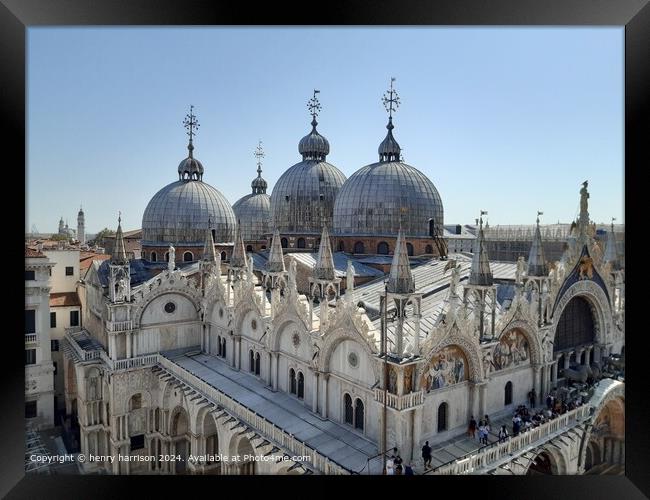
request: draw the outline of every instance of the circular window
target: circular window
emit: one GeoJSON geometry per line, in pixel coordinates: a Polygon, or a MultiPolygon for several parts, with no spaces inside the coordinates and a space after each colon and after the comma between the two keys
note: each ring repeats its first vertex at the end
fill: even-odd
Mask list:
{"type": "Polygon", "coordinates": [[[221,307],[219,310],[219,317],[222,318],[224,313],[223,309],[221,307]]]}
{"type": "Polygon", "coordinates": [[[255,319],[254,318],[251,322],[251,328],[254,330],[256,330],[257,326],[257,323],[255,319]]]}
{"type": "Polygon", "coordinates": [[[348,360],[349,364],[353,367],[357,367],[358,365],[358,357],[356,353],[352,352],[348,354],[348,360]]]}
{"type": "Polygon", "coordinates": [[[165,312],[169,313],[173,313],[175,311],[176,307],[176,306],[173,302],[169,302],[165,304],[164,308],[165,312]]]}
{"type": "Polygon", "coordinates": [[[292,337],[292,342],[294,346],[294,347],[298,347],[300,343],[300,337],[298,333],[299,332],[294,332],[293,336],[292,337]]]}

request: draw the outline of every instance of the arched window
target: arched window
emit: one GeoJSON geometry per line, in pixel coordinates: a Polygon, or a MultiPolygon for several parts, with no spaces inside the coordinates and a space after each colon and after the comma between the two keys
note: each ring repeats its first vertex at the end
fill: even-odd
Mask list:
{"type": "Polygon", "coordinates": [[[288,246],[288,242],[287,238],[283,238],[285,237],[281,238],[281,244],[282,248],[287,248],[288,246]]]}
{"type": "Polygon", "coordinates": [[[341,253],[342,252],[345,250],[344,241],[340,240],[338,244],[338,249],[341,253]]]}
{"type": "Polygon", "coordinates": [[[439,405],[438,410],[438,415],[437,413],[438,418],[437,429],[438,432],[443,432],[447,430],[447,424],[448,406],[446,402],[444,402],[439,405]]]}
{"type": "Polygon", "coordinates": [[[433,252],[433,247],[431,245],[427,245],[425,248],[425,253],[428,254],[432,254],[433,252]]]}
{"type": "Polygon", "coordinates": [[[413,256],[414,254],[414,248],[412,244],[408,242],[406,243],[407,249],[407,253],[409,256],[413,256]]]}
{"type": "Polygon", "coordinates": [[[169,252],[165,252],[164,259],[165,257],[165,262],[169,262],[169,252]]]}
{"type": "Polygon", "coordinates": [[[353,425],[353,413],[352,400],[349,394],[346,393],[344,396],[345,419],[345,423],[352,425],[353,425]]]}
{"type": "Polygon", "coordinates": [[[227,255],[225,251],[222,251],[221,254],[221,262],[226,261],[227,255]]]}
{"type": "Polygon", "coordinates": [[[260,367],[261,362],[261,358],[259,353],[256,353],[255,358],[255,374],[259,376],[261,372],[260,367]]]}
{"type": "Polygon", "coordinates": [[[296,394],[296,377],[294,369],[292,368],[289,373],[290,391],[291,394],[296,394]]]}
{"type": "Polygon", "coordinates": [[[383,241],[378,244],[377,249],[377,253],[381,255],[388,255],[389,253],[389,246],[385,241],[384,243],[383,241]]]}
{"type": "Polygon", "coordinates": [[[130,411],[137,410],[135,409],[140,409],[142,406],[142,396],[139,392],[138,394],[133,395],[130,401],[130,411]]]}
{"type": "Polygon", "coordinates": [[[247,245],[246,250],[248,252],[253,252],[253,248],[252,245],[247,245]]]}
{"type": "Polygon", "coordinates": [[[306,247],[305,240],[304,238],[299,238],[297,241],[297,248],[304,248],[306,247]]]}
{"type": "Polygon", "coordinates": [[[567,305],[561,315],[558,324],[555,335],[553,348],[554,352],[568,350],[586,344],[592,344],[594,341],[594,325],[592,313],[589,303],[583,297],[574,297],[567,305]]]}
{"type": "Polygon", "coordinates": [[[249,350],[249,371],[252,372],[254,371],[254,355],[253,350],[249,350]]]}
{"type": "Polygon", "coordinates": [[[513,385],[511,381],[508,381],[506,385],[505,384],[504,397],[504,405],[507,406],[511,404],[512,404],[513,389],[513,385]]]}
{"type": "Polygon", "coordinates": [[[184,252],[183,257],[183,261],[185,262],[189,262],[193,261],[193,255],[191,252],[187,251],[188,252],[184,252]]]}
{"type": "Polygon", "coordinates": [[[217,345],[218,343],[217,350],[217,356],[221,357],[222,351],[222,345],[221,336],[217,336],[217,345]]]}
{"type": "Polygon", "coordinates": [[[151,255],[151,262],[157,262],[157,256],[156,252],[153,252],[152,250],[151,255]]]}
{"type": "Polygon", "coordinates": [[[435,222],[433,218],[429,219],[429,235],[433,237],[434,235],[435,237],[435,222]]]}
{"type": "Polygon", "coordinates": [[[212,237],[214,242],[216,242],[216,230],[214,229],[211,230],[212,234],[212,237]]]}
{"type": "Polygon", "coordinates": [[[223,345],[222,350],[222,357],[226,358],[226,340],[224,337],[222,340],[223,345]]]}
{"type": "Polygon", "coordinates": [[[359,241],[354,243],[354,253],[357,254],[364,254],[365,252],[365,247],[363,242],[359,241]]]}
{"type": "Polygon", "coordinates": [[[364,407],[363,402],[358,397],[355,402],[354,428],[362,430],[364,429],[364,407]]]}
{"type": "Polygon", "coordinates": [[[300,370],[298,373],[298,381],[297,394],[298,398],[303,399],[304,397],[304,376],[303,374],[300,370]]]}
{"type": "Polygon", "coordinates": [[[261,250],[265,250],[267,248],[266,245],[262,245],[261,248],[261,250]]]}

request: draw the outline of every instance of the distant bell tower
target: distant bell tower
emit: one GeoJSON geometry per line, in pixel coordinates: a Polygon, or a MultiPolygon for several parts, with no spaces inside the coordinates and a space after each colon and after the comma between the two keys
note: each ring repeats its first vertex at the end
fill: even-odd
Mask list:
{"type": "Polygon", "coordinates": [[[85,219],[84,212],[81,206],[78,213],[77,224],[77,239],[81,245],[85,244],[85,219]]]}

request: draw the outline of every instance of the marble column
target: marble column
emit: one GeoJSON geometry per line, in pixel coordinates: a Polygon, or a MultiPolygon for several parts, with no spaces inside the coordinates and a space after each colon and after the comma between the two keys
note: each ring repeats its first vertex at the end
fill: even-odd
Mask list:
{"type": "Polygon", "coordinates": [[[313,374],[312,395],[312,410],[314,413],[318,413],[318,398],[319,376],[319,372],[315,371],[313,374]]]}
{"type": "Polygon", "coordinates": [[[272,387],[272,383],[273,365],[273,358],[272,353],[269,352],[267,357],[268,359],[267,385],[271,387],[272,387]]]}
{"type": "Polygon", "coordinates": [[[234,356],[233,365],[235,370],[240,370],[240,364],[241,358],[240,354],[241,346],[241,338],[237,336],[234,340],[234,356]]]}
{"type": "Polygon", "coordinates": [[[322,403],[322,414],[323,418],[328,419],[328,391],[329,373],[323,373],[322,380],[323,380],[322,403]]]}
{"type": "Polygon", "coordinates": [[[126,358],[131,358],[132,356],[132,333],[131,331],[127,331],[125,336],[126,350],[126,358]]]}
{"type": "Polygon", "coordinates": [[[479,421],[486,413],[485,409],[486,399],[487,382],[482,382],[478,387],[478,393],[479,391],[478,398],[479,402],[478,419],[479,421]]]}

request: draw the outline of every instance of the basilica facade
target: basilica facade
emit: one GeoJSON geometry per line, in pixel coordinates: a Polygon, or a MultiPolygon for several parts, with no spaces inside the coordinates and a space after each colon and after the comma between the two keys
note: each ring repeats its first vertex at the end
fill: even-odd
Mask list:
{"type": "MultiPolygon", "coordinates": [[[[143,257],[136,261],[127,259],[119,223],[112,259],[92,264],[78,292],[83,305],[83,326],[68,330],[64,344],[66,412],[78,421],[82,454],[115,458],[85,462],[85,470],[127,474],[197,473],[204,474],[327,474],[382,473],[384,451],[394,449],[421,472],[420,449],[426,440],[434,447],[464,433],[471,417],[509,415],[535,391],[535,404],[543,404],[547,393],[560,394],[570,381],[598,377],[614,354],[624,356],[624,264],[613,230],[604,246],[597,244],[589,217],[587,184],[580,193],[580,213],[560,261],[546,261],[538,221],[530,253],[514,264],[489,260],[481,221],[471,257],[448,252],[440,240],[444,209],[436,188],[420,171],[404,163],[392,132],[395,97],[392,88],[387,98],[388,134],[379,147],[379,160],[347,178],[325,160],[330,147],[316,129],[316,104],[312,103],[312,132],[299,143],[303,161],[288,170],[268,198],[259,163],[252,193],[232,209],[217,190],[202,182],[203,166],[193,157],[192,134],[188,158],[178,168],[179,179],[154,196],[143,217],[143,257]],[[358,284],[357,254],[389,255],[386,275],[358,284]],[[318,249],[305,294],[298,291],[297,260],[291,249],[318,249]],[[335,266],[335,250],[349,256],[344,273],[335,266]],[[413,261],[413,254],[430,257],[413,261]]],[[[580,406],[532,432],[464,458],[440,460],[433,473],[528,473],[532,463],[546,462],[553,473],[581,473],[598,463],[623,461],[624,383],[605,377],[580,406]],[[519,460],[534,439],[537,459],[519,460]]]]}

